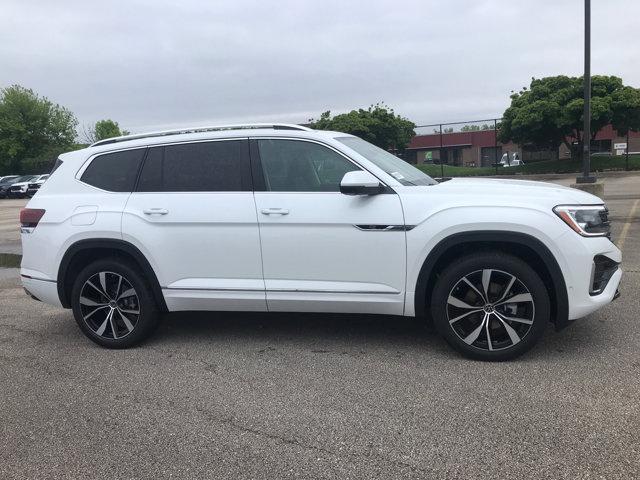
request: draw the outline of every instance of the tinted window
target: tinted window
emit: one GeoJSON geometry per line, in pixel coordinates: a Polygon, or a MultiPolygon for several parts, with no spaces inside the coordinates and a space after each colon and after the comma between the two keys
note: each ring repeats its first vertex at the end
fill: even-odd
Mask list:
{"type": "Polygon", "coordinates": [[[247,140],[229,140],[222,141],[197,143],[151,148],[148,156],[145,162],[138,187],[138,191],[145,192],[214,191],[238,191],[249,190],[250,186],[247,181],[249,172],[247,140]]]}
{"type": "Polygon", "coordinates": [[[61,164],[62,166],[63,161],[59,158],[58,158],[55,163],[51,171],[51,174],[53,174],[57,169],[61,164]]]}
{"type": "Polygon", "coordinates": [[[264,173],[267,191],[339,191],[340,183],[345,173],[359,169],[358,167],[336,152],[319,144],[309,142],[292,140],[258,140],[261,161],[264,173]]]}
{"type": "Polygon", "coordinates": [[[133,191],[134,186],[139,166],[144,154],[145,149],[135,149],[101,155],[93,159],[82,175],[81,180],[88,184],[108,191],[117,192],[129,192],[133,191]]]}

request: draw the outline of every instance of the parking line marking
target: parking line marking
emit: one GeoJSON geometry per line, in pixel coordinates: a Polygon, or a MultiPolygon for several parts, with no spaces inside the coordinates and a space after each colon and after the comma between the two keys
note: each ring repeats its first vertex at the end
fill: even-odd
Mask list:
{"type": "Polygon", "coordinates": [[[631,223],[632,219],[633,219],[638,206],[640,203],[640,199],[637,199],[634,203],[627,218],[622,230],[618,243],[618,248],[622,251],[631,223]]]}

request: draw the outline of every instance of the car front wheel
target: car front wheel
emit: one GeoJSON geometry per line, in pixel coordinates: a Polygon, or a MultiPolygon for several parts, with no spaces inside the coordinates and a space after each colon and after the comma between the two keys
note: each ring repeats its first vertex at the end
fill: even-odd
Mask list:
{"type": "Polygon", "coordinates": [[[118,258],[96,261],[83,269],[77,277],[72,290],[72,306],[75,319],[84,334],[95,343],[108,348],[124,348],[132,346],[147,338],[154,330],[158,323],[158,313],[151,291],[143,277],[134,269],[118,258]]]}
{"type": "Polygon", "coordinates": [[[523,260],[510,255],[489,252],[463,257],[450,265],[441,274],[432,293],[431,310],[436,328],[449,344],[464,355],[475,359],[500,361],[517,357],[530,349],[542,335],[550,318],[549,296],[545,286],[538,274],[523,260]]]}

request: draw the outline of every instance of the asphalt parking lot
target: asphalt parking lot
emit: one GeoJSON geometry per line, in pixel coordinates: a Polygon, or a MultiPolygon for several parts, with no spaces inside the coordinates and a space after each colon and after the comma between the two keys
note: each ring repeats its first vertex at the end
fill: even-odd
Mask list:
{"type": "MultiPolygon", "coordinates": [[[[492,364],[462,359],[431,332],[404,318],[368,316],[243,314],[167,315],[157,334],[144,346],[124,351],[109,351],[91,344],[78,330],[70,312],[29,300],[18,285],[15,270],[0,270],[0,478],[340,478],[640,478],[640,224],[640,175],[609,181],[605,193],[613,222],[613,239],[623,248],[625,273],[620,300],[558,333],[551,328],[536,349],[515,362],[492,364]]],[[[0,245],[18,251],[16,213],[24,202],[0,200],[0,245]]]]}

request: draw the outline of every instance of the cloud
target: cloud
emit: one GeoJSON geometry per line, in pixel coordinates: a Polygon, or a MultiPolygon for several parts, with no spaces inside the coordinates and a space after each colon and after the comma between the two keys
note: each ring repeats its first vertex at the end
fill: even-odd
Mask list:
{"type": "MultiPolygon", "coordinates": [[[[73,110],[84,125],[102,118],[113,118],[131,132],[171,126],[269,120],[303,122],[325,110],[346,111],[382,100],[419,124],[499,116],[507,105],[510,92],[528,84],[531,78],[563,73],[579,75],[582,69],[582,0],[525,0],[375,1],[296,1],[268,2],[256,0],[208,2],[200,0],[167,1],[115,0],[108,2],[25,0],[4,0],[0,28],[0,86],[20,83],[73,110]]],[[[614,0],[593,6],[593,72],[619,75],[629,84],[640,86],[640,72],[633,63],[640,53],[633,18],[640,18],[640,3],[614,0]]]]}

